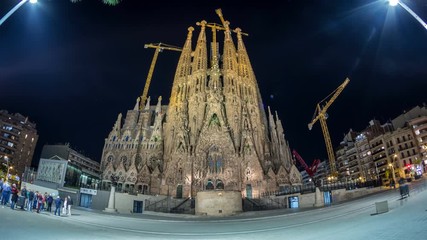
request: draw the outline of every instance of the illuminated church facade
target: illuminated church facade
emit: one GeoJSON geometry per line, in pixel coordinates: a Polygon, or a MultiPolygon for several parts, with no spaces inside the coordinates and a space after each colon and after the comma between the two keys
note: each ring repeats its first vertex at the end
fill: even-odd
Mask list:
{"type": "Polygon", "coordinates": [[[243,197],[254,198],[268,191],[276,191],[302,184],[301,174],[295,166],[282,124],[277,112],[273,114],[268,106],[266,113],[254,73],[242,37],[241,29],[230,29],[228,22],[224,22],[223,26],[203,21],[197,24],[200,29],[193,49],[193,36],[194,28],[190,27],[178,62],[168,106],[162,104],[161,96],[155,105],[150,105],[150,99],[145,103],[141,103],[138,99],[133,109],[127,111],[124,119],[120,113],[112,129],[105,141],[101,163],[103,184],[105,188],[110,184],[112,174],[118,176],[118,190],[148,194],[169,195],[179,197],[197,197],[197,192],[213,189],[222,189],[228,191],[240,191],[243,197]],[[217,30],[224,34],[221,56],[220,45],[216,39],[217,30]],[[214,40],[209,43],[206,36],[210,29],[214,40]],[[235,33],[237,37],[237,44],[232,40],[235,33]]]}

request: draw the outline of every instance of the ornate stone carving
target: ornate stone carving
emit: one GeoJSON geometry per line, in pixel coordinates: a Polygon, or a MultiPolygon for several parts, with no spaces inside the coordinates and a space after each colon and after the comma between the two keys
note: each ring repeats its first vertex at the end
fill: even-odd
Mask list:
{"type": "MultiPolygon", "coordinates": [[[[140,184],[147,184],[150,190],[154,189],[165,194],[176,188],[178,184],[182,184],[183,190],[196,192],[214,187],[229,190],[238,190],[246,193],[246,187],[250,186],[252,192],[260,192],[278,190],[279,184],[301,184],[301,177],[292,162],[289,147],[284,137],[283,129],[277,115],[266,115],[254,73],[240,32],[237,33],[237,43],[235,47],[230,34],[228,40],[224,40],[224,52],[220,60],[216,41],[211,44],[207,39],[206,30],[209,24],[202,22],[195,50],[192,49],[192,34],[188,35],[179,60],[171,92],[169,106],[161,106],[160,98],[156,106],[146,105],[144,109],[135,108],[128,112],[122,128],[121,114],[105,143],[102,166],[104,171],[109,170],[123,178],[120,172],[126,172],[126,180],[140,184]],[[119,159],[112,156],[126,156],[126,159],[119,159]],[[209,52],[218,53],[210,56],[209,52]],[[135,176],[129,175],[135,171],[135,176]]],[[[190,196],[194,193],[183,192],[184,196],[190,196]]]]}

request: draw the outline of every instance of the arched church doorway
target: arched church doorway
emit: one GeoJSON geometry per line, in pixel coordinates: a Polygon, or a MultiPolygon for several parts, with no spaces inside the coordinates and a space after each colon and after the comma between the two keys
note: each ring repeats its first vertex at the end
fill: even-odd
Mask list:
{"type": "Polygon", "coordinates": [[[148,185],[143,184],[145,185],[143,185],[142,194],[149,194],[148,189],[148,185]]]}
{"type": "Polygon", "coordinates": [[[248,199],[252,199],[252,188],[251,184],[247,184],[246,187],[246,196],[248,199]]]}
{"type": "Polygon", "coordinates": [[[183,194],[183,189],[182,185],[178,185],[177,187],[176,194],[176,198],[181,199],[183,194]]]}

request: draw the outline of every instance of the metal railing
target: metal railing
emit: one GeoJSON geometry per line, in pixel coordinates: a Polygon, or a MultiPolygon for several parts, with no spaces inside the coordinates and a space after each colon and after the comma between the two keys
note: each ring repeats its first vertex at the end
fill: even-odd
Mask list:
{"type": "MultiPolygon", "coordinates": [[[[364,188],[377,187],[382,186],[382,182],[374,180],[372,181],[367,181],[363,182],[357,181],[340,182],[336,182],[325,184],[319,187],[320,191],[324,192],[341,189],[351,190],[360,188],[364,188]]],[[[311,193],[315,192],[316,188],[313,184],[308,185],[291,186],[280,191],[265,192],[261,194],[261,197],[274,196],[278,196],[294,194],[304,194],[311,193]]]]}

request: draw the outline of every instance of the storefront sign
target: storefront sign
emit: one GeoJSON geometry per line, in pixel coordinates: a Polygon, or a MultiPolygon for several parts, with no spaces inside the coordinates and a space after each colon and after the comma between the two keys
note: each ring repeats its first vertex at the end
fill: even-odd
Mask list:
{"type": "Polygon", "coordinates": [[[84,188],[81,188],[80,191],[80,193],[93,195],[97,195],[97,190],[84,188]]]}

